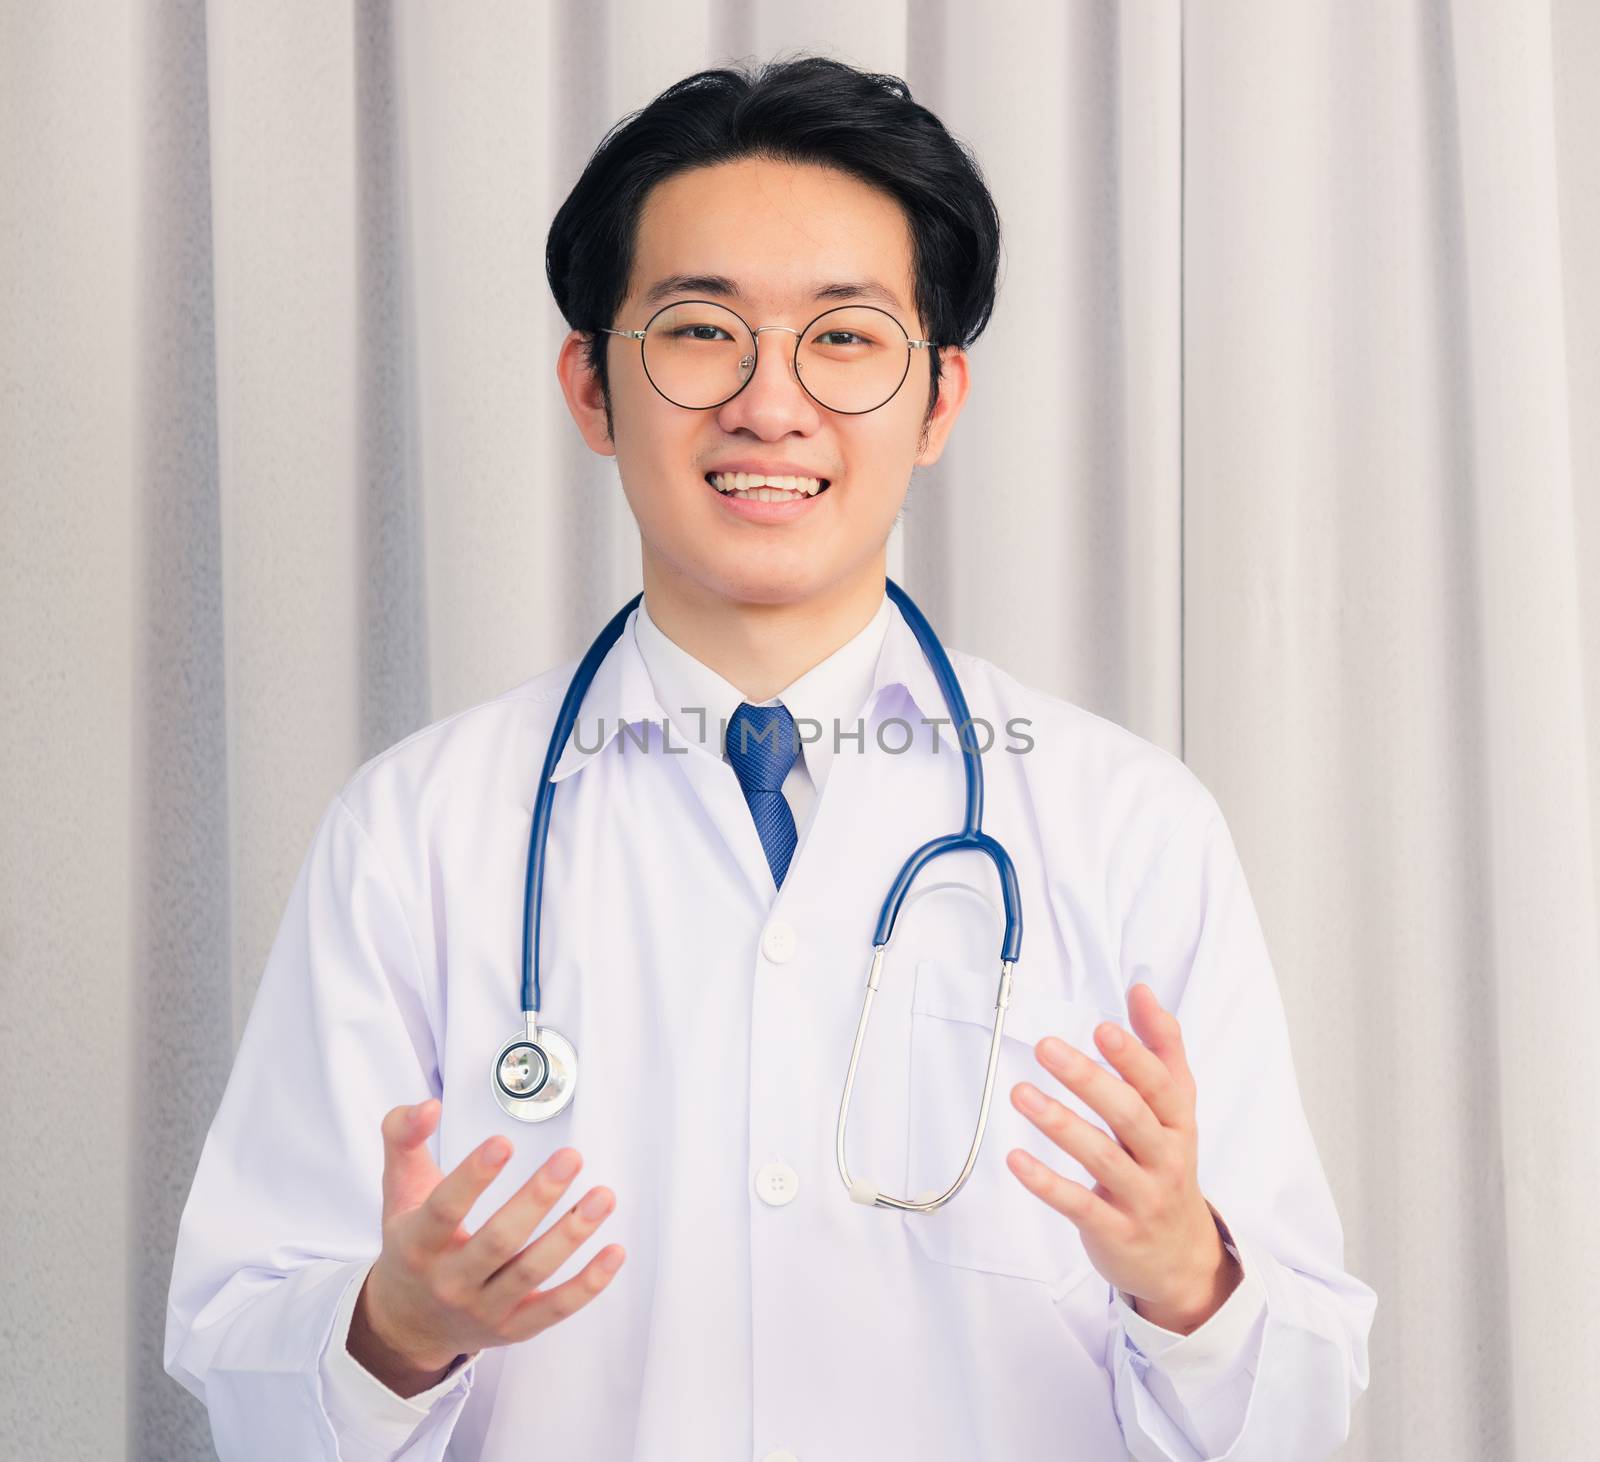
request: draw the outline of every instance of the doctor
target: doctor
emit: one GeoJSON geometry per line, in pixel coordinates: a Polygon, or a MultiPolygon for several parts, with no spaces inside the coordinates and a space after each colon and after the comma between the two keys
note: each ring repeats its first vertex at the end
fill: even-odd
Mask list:
{"type": "MultiPolygon", "coordinates": [[[[572,1042],[579,1068],[570,1103],[541,1123],[515,1121],[490,1089],[493,1057],[522,1022],[520,957],[531,809],[573,661],[416,733],[360,767],[329,802],[293,888],[181,1221],[167,1320],[165,1367],[206,1405],[223,1459],[529,1458],[840,1462],[870,1459],[1306,1459],[1335,1451],[1365,1385],[1374,1292],[1343,1270],[1341,1227],[1300,1101],[1276,979],[1223,813],[1181,760],[973,655],[950,652],[974,726],[953,728],[932,669],[887,590],[885,548],[915,467],[937,462],[969,394],[968,356],[993,304],[999,236],[993,205],[967,153],[910,97],[838,62],[804,57],[752,76],[718,71],[671,89],[605,139],[552,225],[547,268],[570,332],[557,371],[579,432],[616,466],[641,537],[644,596],[599,666],[558,764],[542,896],[541,1018],[572,1042]],[[984,746],[985,826],[1014,860],[1025,928],[985,1137],[968,1180],[944,1206],[924,1214],[852,1202],[836,1168],[835,1130],[879,905],[909,851],[962,825],[962,733],[984,746]]],[[[988,1059],[1002,916],[994,864],[965,850],[930,866],[900,914],[853,1087],[850,1168],[886,1194],[938,1194],[965,1160],[988,1059]]],[[[1009,517],[1009,483],[981,473],[957,487],[1009,517]]],[[[998,357],[992,390],[1018,383],[998,357]]]]}

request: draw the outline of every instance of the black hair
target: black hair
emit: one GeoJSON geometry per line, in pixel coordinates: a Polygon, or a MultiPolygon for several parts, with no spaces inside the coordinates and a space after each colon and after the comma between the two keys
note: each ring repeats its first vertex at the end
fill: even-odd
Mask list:
{"type": "Polygon", "coordinates": [[[546,245],[546,273],[556,304],[571,328],[584,333],[587,362],[601,384],[609,441],[613,427],[603,327],[612,326],[632,275],[639,216],[651,188],[682,171],[748,157],[832,167],[892,195],[904,209],[912,239],[915,305],[935,349],[928,351],[932,375],[923,431],[938,399],[941,346],[969,347],[988,325],[997,289],[1000,231],[997,209],[974,156],[894,75],[867,72],[826,56],[806,55],[767,62],[754,71],[711,68],[676,82],[607,131],[551,223],[546,245]]]}

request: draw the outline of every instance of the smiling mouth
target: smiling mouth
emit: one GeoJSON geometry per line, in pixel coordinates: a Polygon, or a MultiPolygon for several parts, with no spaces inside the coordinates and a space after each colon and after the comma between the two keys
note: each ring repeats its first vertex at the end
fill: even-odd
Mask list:
{"type": "Polygon", "coordinates": [[[733,485],[740,476],[761,478],[761,474],[720,474],[706,473],[703,480],[719,495],[750,501],[793,501],[817,497],[828,490],[831,480],[824,478],[780,478],[778,482],[799,484],[799,486],[768,486],[763,478],[759,486],[738,488],[733,485]],[[718,485],[717,478],[721,478],[722,485],[718,485]],[[810,487],[813,483],[817,484],[814,490],[810,487]]]}

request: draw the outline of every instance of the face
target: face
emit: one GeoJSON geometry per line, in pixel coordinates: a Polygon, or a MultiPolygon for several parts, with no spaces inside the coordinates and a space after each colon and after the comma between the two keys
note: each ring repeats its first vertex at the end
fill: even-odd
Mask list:
{"type": "MultiPolygon", "coordinates": [[[[581,336],[571,332],[557,366],[569,407],[592,450],[616,457],[623,489],[642,535],[646,591],[755,604],[792,603],[863,588],[881,593],[886,541],[904,499],[913,467],[936,462],[969,388],[964,351],[943,351],[940,401],[923,433],[930,381],[929,350],[913,348],[905,381],[889,403],[860,415],[839,414],[819,404],[799,385],[794,366],[795,334],[771,330],[760,335],[756,369],[743,389],[719,407],[693,411],[666,401],[644,373],[640,341],[606,335],[615,437],[608,441],[599,385],[584,367],[581,336]],[[738,501],[709,486],[705,475],[727,463],[781,464],[829,483],[818,495],[782,504],[738,501]]],[[[852,177],[819,167],[743,159],[676,175],[652,190],[640,216],[632,279],[612,327],[642,330],[656,310],[675,299],[707,298],[735,310],[753,330],[770,323],[801,331],[820,313],[841,304],[867,303],[889,311],[913,340],[927,337],[913,306],[912,235],[897,201],[852,177]],[[651,286],[673,275],[721,275],[738,288],[732,295],[692,288],[646,303],[651,286]],[[818,287],[844,283],[882,285],[894,298],[817,298],[818,287]]]]}

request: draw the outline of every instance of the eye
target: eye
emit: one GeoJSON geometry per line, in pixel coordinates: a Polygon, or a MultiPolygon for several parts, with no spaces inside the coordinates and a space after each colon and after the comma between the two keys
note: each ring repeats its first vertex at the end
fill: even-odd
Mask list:
{"type": "Polygon", "coordinates": [[[702,335],[695,335],[695,332],[704,331],[713,332],[725,339],[732,339],[721,327],[709,324],[698,324],[683,327],[669,332],[673,338],[688,338],[704,340],[709,337],[702,335]]]}

